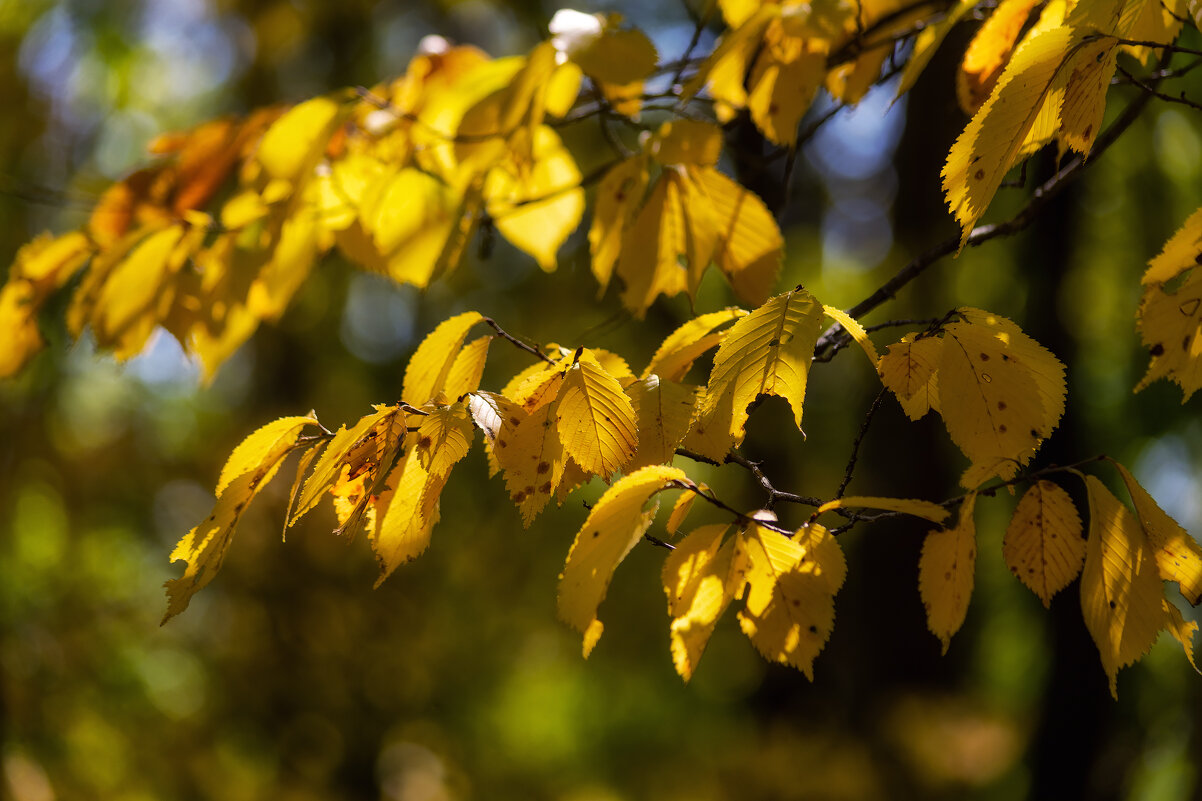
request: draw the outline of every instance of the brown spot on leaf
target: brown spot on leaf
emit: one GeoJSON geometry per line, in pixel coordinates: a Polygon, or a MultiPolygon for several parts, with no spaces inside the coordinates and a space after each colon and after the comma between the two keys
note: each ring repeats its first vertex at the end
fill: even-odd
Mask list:
{"type": "Polygon", "coordinates": [[[498,447],[503,448],[507,447],[507,443],[506,441],[502,439],[498,439],[497,442],[498,447]]]}
{"type": "Polygon", "coordinates": [[[427,450],[431,447],[432,443],[432,439],[428,436],[423,436],[419,439],[418,446],[420,449],[427,450]]]}
{"type": "Polygon", "coordinates": [[[1150,351],[1150,355],[1154,357],[1160,357],[1164,352],[1164,348],[1162,343],[1157,343],[1151,347],[1150,351]]]}
{"type": "Polygon", "coordinates": [[[814,625],[810,625],[809,628],[809,632],[813,634],[816,634],[818,630],[816,626],[814,625]]]}
{"type": "Polygon", "coordinates": [[[1116,602],[1112,600],[1110,601],[1109,602],[1109,606],[1112,610],[1116,608],[1116,602]]]}
{"type": "Polygon", "coordinates": [[[514,426],[519,425],[520,421],[516,416],[511,416],[508,420],[509,425],[514,426]]]}
{"type": "Polygon", "coordinates": [[[989,360],[989,358],[988,354],[982,352],[979,356],[980,360],[984,362],[989,360]]]}
{"type": "Polygon", "coordinates": [[[1003,434],[1007,432],[1007,426],[1004,424],[1000,424],[998,427],[999,433],[1003,433],[1003,434]]]}
{"type": "Polygon", "coordinates": [[[536,470],[537,474],[541,475],[547,472],[550,468],[550,464],[544,461],[538,464],[536,470]]]}
{"type": "Polygon", "coordinates": [[[1179,308],[1182,313],[1187,316],[1193,316],[1197,311],[1202,300],[1198,298],[1193,298],[1182,303],[1179,308]]]}
{"type": "Polygon", "coordinates": [[[1003,401],[998,401],[997,408],[999,411],[1003,411],[1007,408],[1007,404],[1003,401]]]}
{"type": "Polygon", "coordinates": [[[515,494],[511,496],[514,502],[520,504],[525,501],[526,495],[524,491],[520,491],[515,494]]]}
{"type": "Polygon", "coordinates": [[[1091,135],[1092,131],[1092,124],[1087,125],[1083,132],[1083,139],[1089,139],[1091,135]]]}
{"type": "Polygon", "coordinates": [[[552,486],[550,481],[543,484],[539,489],[540,492],[544,494],[548,494],[551,492],[552,486]]]}
{"type": "Polygon", "coordinates": [[[974,173],[974,178],[979,181],[985,177],[985,173],[983,169],[979,169],[974,173]]]}

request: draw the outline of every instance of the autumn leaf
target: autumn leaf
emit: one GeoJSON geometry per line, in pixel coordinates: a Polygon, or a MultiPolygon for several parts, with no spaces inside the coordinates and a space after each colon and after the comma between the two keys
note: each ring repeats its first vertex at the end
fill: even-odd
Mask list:
{"type": "Polygon", "coordinates": [[[283,461],[296,446],[302,430],[307,426],[317,424],[312,417],[288,417],[270,423],[250,435],[234,450],[222,471],[217,490],[217,501],[209,517],[180,540],[171,554],[171,562],[183,560],[188,563],[183,576],[166,582],[168,608],[162,624],[186,609],[192,596],[210,582],[220,569],[238,521],[247,506],[264,486],[273,478],[283,461]]]}
{"type": "Polygon", "coordinates": [[[503,472],[510,497],[519,508],[524,526],[528,527],[550,499],[563,477],[568,457],[562,444],[557,422],[557,403],[553,402],[540,407],[533,412],[520,418],[510,416],[507,420],[520,419],[510,433],[498,434],[493,444],[493,453],[503,472]]]}
{"type": "Polygon", "coordinates": [[[885,354],[880,357],[877,366],[883,385],[895,395],[907,416],[912,420],[918,420],[931,410],[939,411],[937,371],[942,358],[943,338],[932,336],[921,337],[916,331],[905,335],[899,342],[889,346],[885,354]]]}
{"type": "Polygon", "coordinates": [[[655,374],[629,384],[625,390],[630,399],[636,416],[638,445],[635,457],[629,465],[631,469],[670,461],[688,430],[699,395],[699,388],[670,381],[662,381],[655,374]]]}
{"type": "Polygon", "coordinates": [[[464,404],[456,403],[452,405],[432,409],[423,418],[417,434],[417,454],[423,468],[433,476],[444,478],[455,464],[465,456],[470,449],[474,433],[473,424],[464,404]]]}
{"type": "Polygon", "coordinates": [[[646,378],[654,374],[667,381],[683,381],[696,359],[722,342],[729,330],[729,324],[748,313],[735,307],[701,315],[683,324],[667,337],[659,347],[640,377],[646,378]]]}
{"type": "Polygon", "coordinates": [[[411,358],[406,368],[402,388],[402,397],[411,404],[422,405],[433,399],[444,387],[470,329],[485,318],[475,312],[465,312],[442,322],[429,334],[425,337],[411,358]]]}
{"type": "Polygon", "coordinates": [[[940,505],[932,502],[913,499],[859,496],[847,496],[826,502],[817,508],[815,515],[842,508],[869,508],[902,513],[920,517],[936,523],[942,523],[947,517],[949,513],[947,509],[940,505]]]}
{"type": "Polygon", "coordinates": [[[1137,661],[1150,649],[1165,622],[1162,585],[1151,546],[1136,520],[1097,478],[1087,476],[1090,524],[1081,583],[1081,604],[1086,625],[1099,651],[1103,667],[1108,677],[1112,696],[1117,697],[1116,681],[1118,670],[1137,661]]]}
{"type": "Polygon", "coordinates": [[[1033,0],[1002,0],[981,26],[967,49],[956,78],[957,99],[962,110],[970,116],[976,113],[990,95],[1010,57],[1011,53],[1032,10],[1038,4],[1033,0]]]}
{"type": "Polygon", "coordinates": [[[584,635],[583,653],[587,657],[601,636],[603,625],[596,615],[598,606],[604,598],[615,569],[644,534],[654,518],[658,502],[648,512],[643,509],[654,495],[674,481],[688,482],[683,470],[666,466],[648,466],[626,476],[614,484],[595,504],[577,535],[569,553],[559,583],[559,618],[584,635]]]}
{"type": "Polygon", "coordinates": [[[1085,542],[1082,536],[1082,524],[1076,508],[1068,494],[1056,484],[1041,479],[1031,486],[1023,496],[1015,510],[1002,542],[1002,554],[1011,572],[1040,598],[1046,608],[1050,606],[1051,597],[1064,588],[1080,573],[1085,555],[1085,542]]]}
{"type": "Polygon", "coordinates": [[[1181,593],[1191,605],[1197,606],[1202,598],[1202,548],[1196,540],[1158,505],[1152,497],[1124,466],[1112,460],[1118,470],[1134,504],[1139,525],[1149,540],[1161,579],[1178,583],[1181,593]]]}
{"type": "MultiPolygon", "coordinates": [[[[664,562],[663,577],[664,590],[668,600],[671,651],[677,672],[687,682],[692,676],[718,621],[731,601],[728,583],[734,539],[723,541],[730,526],[718,524],[698,528],[682,539],[664,562]]],[[[682,497],[693,495],[685,492],[682,497]]]]}
{"type": "Polygon", "coordinates": [[[584,348],[567,373],[558,396],[556,420],[564,451],[587,472],[607,477],[623,467],[631,460],[638,445],[637,422],[631,402],[616,379],[605,370],[592,352],[584,348]]]}
{"type": "Polygon", "coordinates": [[[936,530],[929,533],[924,541],[919,566],[919,590],[927,615],[929,629],[941,640],[943,653],[947,652],[951,638],[963,624],[973,589],[976,548],[976,537],[973,516],[976,497],[974,493],[968,495],[961,505],[958,523],[954,528],[936,530]]]}
{"type": "Polygon", "coordinates": [[[1202,273],[1193,270],[1202,251],[1202,208],[1194,212],[1166,244],[1159,255],[1151,260],[1142,280],[1144,290],[1138,313],[1137,328],[1145,345],[1149,347],[1151,359],[1147,371],[1134,390],[1139,392],[1157,379],[1168,377],[1183,389],[1183,404],[1202,384],[1202,346],[1199,341],[1202,330],[1202,273]],[[1183,275],[1185,280],[1174,281],[1183,275]]]}

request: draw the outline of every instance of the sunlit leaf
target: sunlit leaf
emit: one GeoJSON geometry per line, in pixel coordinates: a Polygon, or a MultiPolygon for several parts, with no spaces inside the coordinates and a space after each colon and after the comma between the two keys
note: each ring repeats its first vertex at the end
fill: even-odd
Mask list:
{"type": "Polygon", "coordinates": [[[903,513],[919,517],[937,523],[942,523],[949,515],[948,509],[938,504],[924,500],[863,496],[848,496],[823,503],[816,511],[816,515],[840,508],[869,508],[903,513]]]}
{"type": "Polygon", "coordinates": [[[1178,583],[1181,593],[1195,607],[1202,599],[1202,545],[1163,510],[1125,467],[1117,462],[1112,462],[1119,471],[1134,504],[1138,521],[1150,544],[1162,579],[1178,583]]]}
{"type": "Polygon", "coordinates": [[[664,589],[668,602],[668,614],[671,619],[670,638],[673,661],[677,671],[686,682],[691,678],[719,619],[731,601],[728,585],[728,577],[734,545],[733,538],[723,543],[724,536],[729,529],[729,525],[711,525],[696,529],[679,542],[666,559],[662,570],[664,589]]]}
{"type": "Polygon", "coordinates": [[[485,318],[475,312],[465,312],[442,322],[424,339],[410,359],[405,372],[402,389],[402,397],[411,404],[420,405],[432,400],[444,387],[470,329],[485,318]]]}
{"type": "Polygon", "coordinates": [[[590,351],[583,350],[572,367],[567,373],[559,393],[556,416],[560,439],[567,454],[587,472],[603,476],[609,476],[629,463],[639,443],[635,413],[629,399],[616,379],[605,370],[590,351]]]}

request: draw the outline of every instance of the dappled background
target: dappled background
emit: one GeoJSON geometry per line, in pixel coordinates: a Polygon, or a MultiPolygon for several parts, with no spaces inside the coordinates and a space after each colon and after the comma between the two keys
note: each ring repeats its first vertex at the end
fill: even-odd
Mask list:
{"type": "MultiPolygon", "coordinates": [[[[376,567],[366,541],[334,538],[326,508],[280,538],[287,486],[272,486],[244,518],[220,577],[178,618],[160,629],[171,546],[207,513],[222,460],[246,433],[269,419],[314,409],[331,426],[397,397],[406,359],[423,335],[448,315],[474,308],[528,339],[610,348],[641,369],[665,334],[691,315],[685,298],[659,302],[642,322],[621,313],[613,292],[596,303],[583,232],[576,233],[551,276],[498,238],[493,248],[474,243],[460,269],[421,293],[329,258],[317,269],[279,325],[264,328],[206,385],[167,334],[125,365],[65,337],[59,307],[44,326],[52,346],[0,392],[0,796],[18,799],[528,799],[1045,798],[1202,799],[1202,682],[1170,642],[1119,676],[1119,702],[1111,700],[1072,585],[1047,610],[1005,570],[999,544],[1014,498],[978,503],[979,561],[969,618],[945,657],[926,627],[916,581],[923,525],[905,521],[858,527],[840,538],[850,563],[831,642],[815,663],[815,681],[760,660],[728,614],[687,687],[671,667],[659,570],[664,553],[644,542],[620,568],[605,604],[606,635],[587,662],[578,635],[555,621],[556,578],[596,483],[526,529],[478,450],[454,473],[430,550],[373,591],[376,567]]],[[[496,56],[523,52],[542,37],[555,3],[186,0],[133,2],[0,0],[0,263],[36,234],[81,226],[105,185],[142,163],[151,137],[213,117],[397,76],[427,33],[478,45],[496,56]]],[[[1132,328],[1143,264],[1202,200],[1202,138],[1196,114],[1155,104],[1028,232],[943,261],[864,322],[941,315],[954,305],[979,305],[1015,320],[1070,365],[1068,415],[1039,458],[1063,463],[1105,452],[1125,462],[1187,530],[1202,532],[1202,420],[1167,381],[1131,395],[1147,361],[1132,328]]],[[[939,196],[938,168],[965,120],[956,107],[951,69],[967,35],[958,31],[912,95],[895,103],[889,86],[833,117],[799,153],[783,216],[788,244],[782,286],[802,283],[827,304],[850,307],[917,253],[957,231],[939,196]]],[[[782,400],[768,401],[752,419],[745,449],[787,491],[833,495],[877,381],[856,351],[812,371],[803,442],[782,400]]],[[[865,441],[852,492],[942,499],[952,494],[963,460],[933,420],[910,424],[888,397],[865,441]]],[[[585,10],[620,10],[650,34],[666,59],[685,50],[700,2],[599,3],[585,10]]],[[[745,472],[678,461],[692,476],[750,510],[763,500],[745,472]]],[[[495,388],[529,357],[496,345],[484,384],[495,388]]],[[[696,307],[704,312],[732,302],[720,279],[705,281],[696,307]]],[[[606,159],[587,130],[574,136],[585,172],[606,159]]],[[[994,206],[1016,210],[1024,193],[1011,189],[994,206]]],[[[1028,185],[1054,167],[1050,158],[1029,168],[1028,185]]],[[[804,520],[802,509],[782,509],[785,523],[804,520]]]]}

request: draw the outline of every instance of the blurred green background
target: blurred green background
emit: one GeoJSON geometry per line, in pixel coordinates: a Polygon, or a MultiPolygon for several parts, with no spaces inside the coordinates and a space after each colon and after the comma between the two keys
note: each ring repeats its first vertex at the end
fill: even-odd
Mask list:
{"type": "MultiPolygon", "coordinates": [[[[170,547],[206,513],[223,459],[246,433],[269,419],[314,408],[328,426],[351,420],[398,393],[406,358],[426,331],[454,312],[476,308],[522,337],[614,349],[640,370],[665,334],[691,314],[683,298],[657,304],[644,322],[621,315],[613,294],[595,303],[583,229],[568,243],[552,276],[500,241],[491,254],[475,247],[456,273],[420,294],[327,259],[279,326],[263,329],[205,389],[168,336],[127,365],[66,340],[59,315],[46,318],[51,347],[0,393],[0,797],[23,801],[62,799],[560,799],[567,801],[638,799],[1202,799],[1202,682],[1170,642],[1119,675],[1119,701],[1111,700],[1072,585],[1046,610],[1003,566],[999,545],[1013,497],[978,503],[979,562],[969,618],[945,657],[925,626],[915,570],[925,526],[902,522],[859,527],[840,539],[851,564],[831,642],[815,664],[815,681],[760,660],[728,613],[688,687],[672,671],[659,572],[663,551],[641,544],[619,570],[602,611],[607,633],[588,662],[580,658],[580,636],[555,622],[555,581],[594,484],[524,530],[499,481],[490,481],[479,449],[453,475],[430,551],[373,591],[375,565],[366,542],[333,538],[327,509],[280,540],[286,482],[268,489],[244,519],[220,577],[166,628],[159,628],[170,547]]],[[[0,262],[40,231],[78,227],[106,184],[142,162],[150,137],[212,117],[400,74],[422,36],[435,33],[503,55],[525,51],[543,35],[553,2],[298,0],[0,1],[0,262]]],[[[941,262],[865,322],[940,315],[955,305],[978,305],[1014,319],[1069,364],[1069,412],[1040,458],[1063,463],[1105,452],[1129,465],[1164,507],[1194,533],[1202,529],[1202,422],[1165,382],[1132,396],[1146,359],[1132,327],[1142,266],[1202,200],[1202,129],[1195,111],[1157,104],[1026,233],[941,262]]],[[[955,106],[952,71],[971,31],[957,30],[911,97],[892,105],[888,88],[838,116],[800,153],[785,219],[788,253],[781,286],[803,283],[827,304],[849,307],[920,251],[956,231],[940,200],[938,168],[965,120],[955,106]]],[[[754,416],[745,450],[786,490],[829,497],[877,387],[862,357],[852,350],[811,373],[805,441],[795,433],[784,402],[767,401],[754,416]]],[[[910,424],[887,398],[865,443],[853,493],[947,498],[964,464],[936,420],[910,424]]],[[[648,30],[668,59],[684,50],[698,5],[605,2],[583,10],[618,10],[648,30]]],[[[679,464],[749,510],[762,501],[744,472],[679,464]]],[[[497,389],[527,358],[497,345],[484,383],[497,389]]],[[[569,134],[586,168],[603,160],[595,130],[569,134]]],[[[732,302],[720,281],[707,279],[696,308],[703,312],[732,302]]],[[[1025,193],[1010,189],[987,220],[1019,207],[1025,193]]],[[[1028,185],[1053,167],[1049,158],[1030,167],[1028,185]]],[[[782,509],[784,522],[800,523],[804,510],[782,509]]],[[[877,333],[880,348],[908,329],[877,333]]],[[[1111,114],[1131,92],[1114,89],[1111,114]]],[[[1202,91],[1192,78],[1171,90],[1202,91]]]]}

